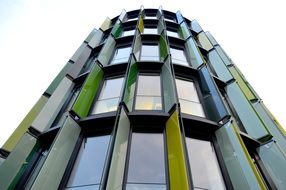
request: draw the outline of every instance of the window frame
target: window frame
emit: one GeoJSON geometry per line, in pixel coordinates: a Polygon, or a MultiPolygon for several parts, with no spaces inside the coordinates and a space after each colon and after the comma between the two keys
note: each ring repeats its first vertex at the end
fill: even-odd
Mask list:
{"type": "MultiPolygon", "coordinates": [[[[160,62],[160,46],[159,42],[143,41],[141,45],[141,47],[139,57],[140,57],[139,61],[142,62],[160,62]],[[142,60],[142,50],[144,45],[147,46],[157,46],[158,50],[158,59],[156,60],[142,60]]],[[[150,57],[156,57],[154,56],[147,56],[150,57]]],[[[144,57],[146,57],[145,55],[144,57]]]]}
{"type": "MultiPolygon", "coordinates": [[[[131,56],[133,47],[131,43],[126,43],[122,44],[117,44],[115,47],[111,57],[108,63],[108,66],[118,65],[123,64],[125,64],[129,62],[130,56],[131,56]],[[116,52],[119,50],[117,49],[128,48],[126,47],[130,47],[130,53],[127,61],[116,63],[114,63],[116,64],[112,63],[116,54],[116,52]]],[[[130,36],[126,36],[124,37],[128,37],[130,36]]],[[[116,60],[118,60],[117,58],[116,60]]]]}
{"type": "MultiPolygon", "coordinates": [[[[178,44],[176,45],[170,44],[169,49],[170,47],[170,54],[172,55],[171,51],[171,47],[173,49],[182,50],[186,60],[186,63],[189,65],[185,65],[174,63],[177,65],[185,66],[190,67],[191,67],[191,61],[190,63],[189,58],[185,50],[185,46],[179,45],[178,44]]],[[[172,64],[174,64],[173,61],[172,59],[172,64]]],[[[180,61],[182,61],[181,59],[180,61]]]]}

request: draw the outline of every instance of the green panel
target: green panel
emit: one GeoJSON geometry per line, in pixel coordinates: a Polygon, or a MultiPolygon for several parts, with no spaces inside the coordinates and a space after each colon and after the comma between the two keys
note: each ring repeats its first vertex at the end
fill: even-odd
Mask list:
{"type": "Polygon", "coordinates": [[[90,33],[85,40],[85,42],[89,43],[95,34],[96,34],[97,30],[98,29],[93,29],[90,33]]]}
{"type": "Polygon", "coordinates": [[[134,98],[136,85],[136,81],[138,72],[138,68],[136,62],[132,56],[131,64],[130,62],[130,67],[126,82],[127,82],[124,94],[124,101],[126,105],[130,112],[131,111],[132,111],[133,106],[134,102],[134,98]]]}
{"type": "Polygon", "coordinates": [[[204,49],[208,51],[212,49],[213,47],[209,40],[208,39],[205,33],[203,32],[202,32],[198,34],[197,37],[198,40],[201,45],[204,49]]]}
{"type": "Polygon", "coordinates": [[[104,31],[110,28],[112,24],[111,19],[107,17],[103,23],[102,24],[100,28],[104,31]]]}
{"type": "Polygon", "coordinates": [[[196,44],[196,43],[192,37],[190,38],[189,38],[185,44],[186,50],[185,50],[187,54],[190,59],[191,63],[192,66],[197,69],[200,66],[204,63],[204,61],[200,52],[196,44]]]}
{"type": "Polygon", "coordinates": [[[0,166],[0,189],[14,189],[15,186],[17,182],[20,178],[21,176],[24,172],[34,152],[37,150],[38,146],[37,139],[32,136],[28,133],[25,133],[19,141],[12,152],[11,152],[7,158],[0,166]]]}
{"type": "Polygon", "coordinates": [[[205,33],[209,40],[212,44],[213,46],[218,45],[218,44],[214,37],[212,36],[210,32],[205,32],[205,33]]]}
{"type": "Polygon", "coordinates": [[[111,160],[110,168],[107,182],[106,189],[111,190],[117,190],[122,189],[123,186],[124,172],[126,160],[129,133],[130,129],[130,122],[124,110],[122,108],[121,112],[118,125],[113,152],[111,160]]]}
{"type": "Polygon", "coordinates": [[[274,139],[284,152],[286,155],[286,140],[285,135],[283,135],[282,131],[279,130],[279,128],[271,117],[267,112],[265,108],[265,107],[262,102],[258,102],[258,101],[254,103],[253,102],[253,106],[259,116],[265,124],[267,128],[271,134],[274,138],[274,139]]]}
{"type": "Polygon", "coordinates": [[[40,132],[43,132],[49,128],[50,128],[56,117],[69,96],[74,86],[74,84],[71,80],[66,77],[61,81],[61,82],[53,94],[49,99],[38,115],[32,123],[32,127],[40,132]]]}
{"type": "Polygon", "coordinates": [[[178,117],[178,113],[176,110],[171,116],[166,123],[166,135],[167,147],[168,155],[169,171],[170,189],[173,189],[188,190],[189,188],[187,170],[184,150],[182,141],[181,134],[178,117]]]}
{"type": "Polygon", "coordinates": [[[139,61],[140,59],[140,54],[142,42],[141,39],[141,35],[139,35],[141,34],[137,35],[134,43],[133,50],[134,55],[136,59],[136,61],[139,61]]]}
{"type": "Polygon", "coordinates": [[[215,48],[218,53],[222,59],[225,65],[227,65],[227,66],[232,64],[231,60],[227,55],[223,49],[219,46],[215,46],[215,48]]]}
{"type": "Polygon", "coordinates": [[[81,129],[73,119],[69,117],[63,126],[60,130],[43,165],[31,189],[37,190],[39,189],[43,190],[58,189],[58,187],[65,171],[71,155],[74,149],[80,133],[81,129]]]}
{"type": "Polygon", "coordinates": [[[186,39],[191,36],[191,34],[187,25],[185,22],[182,22],[180,25],[179,29],[180,33],[184,40],[185,39],[186,39]]]}
{"type": "Polygon", "coordinates": [[[104,35],[104,34],[101,30],[97,30],[93,37],[90,40],[88,44],[90,47],[94,48],[99,45],[104,35]]]}
{"type": "Polygon", "coordinates": [[[230,84],[226,87],[226,91],[229,98],[234,107],[236,112],[238,115],[246,131],[250,136],[256,139],[260,139],[262,141],[267,140],[265,139],[269,138],[269,134],[263,123],[258,116],[257,116],[255,111],[240,89],[236,82],[230,84]]]}
{"type": "Polygon", "coordinates": [[[165,38],[161,35],[159,40],[160,56],[160,61],[164,61],[168,54],[168,46],[165,38]]]}
{"type": "Polygon", "coordinates": [[[103,65],[101,66],[105,66],[108,65],[115,48],[116,42],[112,36],[110,35],[107,40],[98,57],[98,61],[103,65]]]}
{"type": "Polygon", "coordinates": [[[59,84],[65,76],[70,69],[73,64],[70,62],[66,63],[66,64],[60,72],[52,82],[46,90],[45,93],[48,93],[46,94],[52,95],[55,90],[59,84]]]}
{"type": "Polygon", "coordinates": [[[245,81],[240,74],[239,74],[234,66],[230,67],[229,68],[229,69],[231,73],[236,80],[241,89],[249,101],[250,100],[256,99],[255,95],[254,95],[248,87],[245,81]]]}
{"type": "Polygon", "coordinates": [[[227,170],[234,189],[242,189],[246,190],[251,189],[266,189],[252,161],[250,156],[247,151],[243,142],[234,125],[230,121],[225,124],[219,129],[215,133],[215,134],[219,147],[221,153],[227,170]]]}
{"type": "Polygon", "coordinates": [[[168,114],[169,111],[176,102],[174,83],[171,67],[170,62],[170,57],[168,57],[168,58],[164,64],[162,68],[162,74],[163,90],[164,104],[165,112],[167,112],[168,114]]]}
{"type": "Polygon", "coordinates": [[[111,33],[113,34],[115,38],[117,38],[121,35],[123,27],[122,28],[122,24],[121,21],[118,20],[115,24],[113,28],[111,33]]]}
{"type": "Polygon", "coordinates": [[[142,14],[139,18],[138,24],[138,28],[141,34],[143,33],[144,29],[144,24],[142,14]]]}
{"type": "Polygon", "coordinates": [[[261,159],[265,167],[272,179],[274,183],[278,189],[286,189],[286,156],[275,142],[276,141],[272,141],[268,143],[258,148],[257,147],[257,152],[261,159]]]}
{"type": "Polygon", "coordinates": [[[79,95],[75,103],[72,108],[72,109],[76,114],[82,118],[87,116],[94,98],[99,86],[101,81],[103,77],[103,72],[99,65],[98,64],[94,64],[94,66],[85,82],[79,95]]]}
{"type": "Polygon", "coordinates": [[[48,100],[49,99],[45,96],[41,96],[40,98],[30,111],[25,117],[16,129],[8,139],[5,143],[2,148],[6,150],[11,152],[16,145],[19,141],[20,139],[28,129],[31,125],[34,120],[37,116],[48,100]]]}

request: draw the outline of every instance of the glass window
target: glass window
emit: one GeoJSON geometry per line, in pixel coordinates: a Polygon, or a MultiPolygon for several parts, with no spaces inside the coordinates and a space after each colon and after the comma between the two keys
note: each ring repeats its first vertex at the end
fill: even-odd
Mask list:
{"type": "Polygon", "coordinates": [[[156,28],[147,28],[149,27],[145,28],[144,29],[143,33],[146,34],[158,34],[158,29],[156,28]]]}
{"type": "Polygon", "coordinates": [[[205,117],[205,115],[201,104],[194,84],[192,81],[188,81],[179,79],[176,79],[176,83],[178,95],[182,113],[184,113],[198,116],[203,117],[205,117]]]}
{"type": "Polygon", "coordinates": [[[99,189],[105,161],[107,153],[109,141],[110,139],[110,135],[103,135],[105,136],[88,137],[84,138],[81,146],[76,160],[73,167],[69,180],[67,184],[67,189],[99,189]]]}
{"type": "Polygon", "coordinates": [[[128,21],[133,21],[138,19],[138,17],[130,16],[129,18],[128,16],[128,21]]]}
{"type": "Polygon", "coordinates": [[[155,15],[147,15],[146,14],[145,19],[157,19],[157,16],[155,15]]]}
{"type": "Polygon", "coordinates": [[[130,190],[137,189],[166,189],[165,167],[164,142],[162,133],[133,133],[132,136],[130,154],[128,172],[126,189],[130,190]]]}
{"type": "Polygon", "coordinates": [[[208,189],[225,189],[225,186],[220,169],[212,143],[210,141],[202,140],[186,137],[187,153],[188,151],[189,162],[191,169],[191,171],[194,187],[195,190],[208,189]]]}
{"type": "Polygon", "coordinates": [[[149,45],[143,44],[141,50],[141,60],[146,61],[159,61],[159,49],[158,45],[149,45]]]}
{"type": "Polygon", "coordinates": [[[167,35],[170,36],[177,38],[180,38],[180,36],[178,32],[178,31],[167,30],[167,35]]]}
{"type": "Polygon", "coordinates": [[[170,50],[171,55],[172,57],[172,61],[173,63],[182,65],[189,66],[189,64],[186,58],[186,56],[184,50],[171,47],[170,50]]]}
{"type": "Polygon", "coordinates": [[[139,110],[162,110],[161,89],[161,85],[160,76],[153,76],[139,75],[138,82],[137,90],[136,103],[135,108],[139,110]]]}
{"type": "Polygon", "coordinates": [[[120,37],[131,36],[135,34],[135,30],[133,29],[129,30],[124,30],[121,35],[122,36],[120,37]]]}
{"type": "Polygon", "coordinates": [[[121,95],[121,91],[123,82],[123,77],[119,78],[111,79],[107,79],[104,83],[101,91],[97,101],[96,100],[95,105],[91,113],[91,114],[95,114],[109,112],[118,110],[117,109],[118,103],[121,95]]]}
{"type": "Polygon", "coordinates": [[[129,46],[127,47],[120,47],[116,49],[112,60],[110,64],[116,64],[126,62],[128,62],[128,60],[130,56],[131,51],[131,47],[129,46]]]}
{"type": "Polygon", "coordinates": [[[175,19],[173,18],[166,17],[168,18],[165,17],[164,19],[166,20],[164,21],[175,22],[175,19]]]}

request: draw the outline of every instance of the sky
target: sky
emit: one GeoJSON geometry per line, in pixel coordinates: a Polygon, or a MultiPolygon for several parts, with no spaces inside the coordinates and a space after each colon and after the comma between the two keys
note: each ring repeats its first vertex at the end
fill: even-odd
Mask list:
{"type": "Polygon", "coordinates": [[[286,120],[285,111],[286,107],[285,94],[286,71],[285,63],[286,26],[285,22],[286,14],[284,0],[269,1],[265,0],[241,0],[237,1],[229,0],[200,0],[192,1],[146,0],[142,1],[134,0],[106,1],[84,0],[10,0],[0,0],[0,79],[1,83],[0,104],[0,116],[1,120],[0,131],[0,146],[5,142],[56,76],[93,28],[99,28],[106,17],[112,18],[120,14],[123,8],[127,11],[139,9],[142,4],[145,8],[158,8],[161,4],[164,9],[174,12],[180,10],[185,17],[198,20],[204,31],[210,31],[217,41],[224,49],[262,99],[265,104],[276,117],[282,126],[286,127],[286,120]]]}

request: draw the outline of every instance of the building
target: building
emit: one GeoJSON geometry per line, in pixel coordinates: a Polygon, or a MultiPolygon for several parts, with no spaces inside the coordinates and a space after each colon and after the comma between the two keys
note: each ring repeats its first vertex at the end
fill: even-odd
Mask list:
{"type": "Polygon", "coordinates": [[[118,16],[112,19],[107,18],[98,30],[94,29],[78,49],[0,150],[0,189],[123,189],[210,189],[286,189],[286,146],[285,131],[267,109],[259,97],[236,66],[209,32],[204,32],[196,20],[185,19],[180,12],[174,13],[161,9],[142,9],[128,12],[124,11],[118,16]]]}

